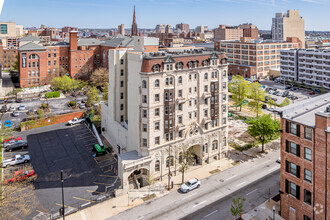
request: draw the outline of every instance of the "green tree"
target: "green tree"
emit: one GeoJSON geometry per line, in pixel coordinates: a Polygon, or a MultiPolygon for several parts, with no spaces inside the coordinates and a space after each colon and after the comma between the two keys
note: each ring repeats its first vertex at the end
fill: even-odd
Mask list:
{"type": "Polygon", "coordinates": [[[155,182],[155,179],[152,174],[148,174],[150,175],[147,175],[146,182],[149,187],[149,190],[148,195],[150,195],[151,188],[151,184],[152,186],[155,182]]]}
{"type": "MultiPolygon", "coordinates": [[[[269,105],[273,107],[275,109],[276,108],[276,104],[274,100],[273,100],[271,96],[268,96],[268,101],[269,105]]],[[[273,116],[274,114],[274,121],[276,119],[276,115],[274,110],[273,116]]]]}
{"type": "Polygon", "coordinates": [[[262,106],[262,102],[265,101],[265,92],[262,88],[260,84],[257,82],[250,84],[250,90],[249,94],[251,99],[253,99],[253,101],[250,101],[249,104],[253,111],[256,112],[257,115],[256,115],[258,118],[260,111],[261,113],[262,106]]]}
{"type": "Polygon", "coordinates": [[[105,87],[103,91],[103,100],[107,102],[108,102],[108,91],[109,83],[106,83],[105,87]]]}
{"type": "Polygon", "coordinates": [[[241,217],[241,216],[244,212],[243,205],[244,207],[244,203],[246,199],[244,198],[236,197],[238,198],[233,198],[232,201],[231,209],[230,210],[232,215],[236,218],[241,217]]]}
{"type": "Polygon", "coordinates": [[[99,98],[98,90],[94,87],[92,87],[87,94],[87,100],[86,104],[89,106],[93,105],[96,102],[100,101],[100,96],[99,98]]]}
{"type": "Polygon", "coordinates": [[[244,99],[248,96],[249,90],[250,85],[249,82],[244,79],[243,76],[242,76],[236,75],[238,76],[233,76],[232,81],[229,85],[229,89],[233,96],[234,103],[237,105],[240,105],[240,112],[242,108],[241,102],[242,103],[244,99]]]}
{"type": "Polygon", "coordinates": [[[181,152],[176,156],[178,156],[177,160],[179,165],[179,170],[182,174],[182,185],[184,182],[184,177],[185,171],[189,169],[189,168],[192,163],[194,157],[193,150],[192,148],[188,148],[188,146],[184,146],[186,147],[183,147],[182,152],[181,152]]]}
{"type": "Polygon", "coordinates": [[[326,91],[324,87],[322,85],[320,89],[321,93],[322,94],[326,93],[326,91]]]}
{"type": "Polygon", "coordinates": [[[286,97],[280,105],[280,107],[284,107],[290,105],[290,100],[286,97]]]}
{"type": "Polygon", "coordinates": [[[12,67],[12,69],[18,71],[19,66],[18,61],[15,61],[12,67]]]}
{"type": "Polygon", "coordinates": [[[257,139],[261,142],[262,146],[262,152],[264,152],[264,145],[267,141],[272,140],[275,136],[279,134],[280,124],[279,120],[274,120],[271,118],[271,114],[267,114],[261,116],[257,118],[252,118],[246,122],[249,124],[248,131],[248,133],[253,137],[257,139]]]}

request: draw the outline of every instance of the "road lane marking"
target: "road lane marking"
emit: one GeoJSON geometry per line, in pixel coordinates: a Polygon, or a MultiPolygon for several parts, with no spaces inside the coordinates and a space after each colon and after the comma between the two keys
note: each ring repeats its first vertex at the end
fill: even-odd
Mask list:
{"type": "MultiPolygon", "coordinates": [[[[74,209],[76,208],[70,206],[64,205],[64,207],[66,207],[74,209]]],[[[56,205],[61,206],[59,207],[63,207],[63,205],[61,204],[56,203],[56,205]]]]}
{"type": "Polygon", "coordinates": [[[36,210],[37,212],[42,213],[42,211],[38,210],[36,210]]]}
{"type": "Polygon", "coordinates": [[[95,191],[91,190],[85,190],[92,193],[96,193],[101,194],[102,192],[95,191]]]}
{"type": "Polygon", "coordinates": [[[135,219],[138,220],[143,218],[145,217],[141,216],[137,218],[135,219]]]}
{"type": "Polygon", "coordinates": [[[203,201],[193,206],[193,208],[198,206],[206,202],[206,200],[203,201]]]}
{"type": "Polygon", "coordinates": [[[237,176],[238,175],[234,175],[230,177],[225,180],[229,180],[237,176]]]}
{"type": "Polygon", "coordinates": [[[81,198],[75,197],[71,197],[78,200],[80,200],[90,202],[95,202],[93,201],[81,198]]]}
{"type": "Polygon", "coordinates": [[[235,186],[237,187],[243,185],[247,182],[245,181],[241,183],[237,185],[235,186]]]}
{"type": "Polygon", "coordinates": [[[116,178],[118,176],[105,175],[101,175],[101,174],[98,176],[105,177],[109,177],[116,178]]]}
{"type": "Polygon", "coordinates": [[[183,200],[187,199],[197,194],[198,193],[194,193],[182,199],[183,200]]]}
{"type": "Polygon", "coordinates": [[[110,169],[108,170],[103,172],[106,173],[112,171],[112,169],[110,169]]]}
{"type": "Polygon", "coordinates": [[[109,183],[105,183],[93,182],[94,184],[99,185],[106,185],[106,186],[111,184],[109,183]]]}
{"type": "Polygon", "coordinates": [[[265,164],[269,162],[270,161],[266,161],[261,164],[265,164]]]}
{"type": "Polygon", "coordinates": [[[257,191],[259,189],[256,189],[246,194],[247,195],[249,195],[257,191]]]}
{"type": "Polygon", "coordinates": [[[203,217],[204,218],[206,218],[211,215],[217,212],[219,210],[216,210],[212,212],[203,217]]]}
{"type": "Polygon", "coordinates": [[[269,172],[273,171],[280,168],[277,167],[274,167],[270,169],[267,171],[269,172]]]}

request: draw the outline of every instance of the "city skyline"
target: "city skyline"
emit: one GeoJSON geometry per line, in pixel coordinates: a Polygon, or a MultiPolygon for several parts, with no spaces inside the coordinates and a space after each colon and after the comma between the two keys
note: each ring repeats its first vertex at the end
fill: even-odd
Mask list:
{"type": "Polygon", "coordinates": [[[110,3],[104,0],[99,0],[92,3],[87,0],[71,0],[67,1],[61,0],[34,0],[28,1],[13,0],[9,1],[5,1],[3,7],[0,17],[0,21],[8,21],[12,20],[27,27],[39,27],[41,23],[39,18],[43,16],[42,23],[50,27],[75,26],[82,28],[115,28],[120,24],[125,24],[126,27],[130,27],[132,22],[133,8],[136,4],[137,21],[139,28],[155,28],[156,25],[162,23],[174,25],[181,22],[189,24],[192,29],[199,25],[206,25],[213,29],[220,24],[233,25],[237,25],[243,23],[253,23],[261,30],[270,30],[273,16],[274,18],[276,12],[285,12],[289,9],[295,9],[300,11],[301,16],[306,20],[306,31],[325,31],[330,30],[330,24],[328,24],[326,17],[322,19],[318,19],[320,14],[324,13],[326,16],[326,6],[330,4],[325,0],[239,0],[235,1],[229,0],[195,0],[191,1],[183,0],[172,0],[165,2],[154,0],[143,1],[141,0],[125,0],[123,1],[115,0],[110,3]],[[90,16],[81,16],[84,14],[90,16]]]}

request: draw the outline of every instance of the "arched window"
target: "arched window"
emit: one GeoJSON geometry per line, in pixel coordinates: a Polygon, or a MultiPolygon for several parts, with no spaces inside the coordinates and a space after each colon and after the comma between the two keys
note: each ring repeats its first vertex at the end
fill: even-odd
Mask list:
{"type": "Polygon", "coordinates": [[[176,69],[179,70],[183,69],[183,63],[182,62],[178,62],[176,65],[176,69]]]}
{"type": "Polygon", "coordinates": [[[199,61],[197,60],[195,61],[194,62],[194,68],[197,68],[199,65],[199,61]]]}
{"type": "Polygon", "coordinates": [[[155,87],[159,87],[159,80],[157,78],[155,81],[155,87]]]}
{"type": "Polygon", "coordinates": [[[204,79],[206,79],[207,81],[208,77],[208,73],[205,73],[204,75],[204,79]]]}
{"type": "Polygon", "coordinates": [[[204,67],[208,66],[208,61],[207,60],[203,60],[203,63],[202,63],[204,67]]]}
{"type": "Polygon", "coordinates": [[[182,77],[180,75],[178,78],[178,83],[182,83],[182,77]]]}
{"type": "Polygon", "coordinates": [[[173,83],[173,78],[171,76],[169,79],[169,84],[172,85],[173,83]]]}
{"type": "Polygon", "coordinates": [[[166,159],[166,165],[167,169],[169,166],[173,166],[174,164],[174,157],[172,156],[168,156],[166,159]]]}
{"type": "Polygon", "coordinates": [[[159,64],[154,64],[152,68],[152,71],[155,72],[159,72],[160,70],[161,69],[159,64]]]}
{"type": "Polygon", "coordinates": [[[216,70],[214,73],[214,78],[217,78],[217,74],[218,75],[216,70]]]}
{"type": "Polygon", "coordinates": [[[39,56],[36,54],[31,54],[29,57],[29,59],[39,59],[39,56]]]}
{"type": "Polygon", "coordinates": [[[212,150],[214,150],[218,149],[218,141],[216,140],[212,142],[212,150]]]}
{"type": "Polygon", "coordinates": [[[145,80],[143,80],[142,83],[142,88],[147,88],[147,84],[145,80]]]}
{"type": "Polygon", "coordinates": [[[189,61],[187,64],[187,65],[189,69],[192,68],[193,68],[193,65],[192,61],[189,61]]]}
{"type": "Polygon", "coordinates": [[[208,152],[208,144],[207,143],[203,145],[203,152],[206,153],[208,152]]]}
{"type": "Polygon", "coordinates": [[[158,160],[156,160],[155,165],[155,169],[156,173],[158,171],[160,171],[160,161],[158,160]]]}

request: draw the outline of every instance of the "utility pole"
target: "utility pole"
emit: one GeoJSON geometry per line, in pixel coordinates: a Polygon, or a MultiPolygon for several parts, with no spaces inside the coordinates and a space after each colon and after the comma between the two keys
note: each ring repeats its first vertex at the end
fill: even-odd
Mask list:
{"type": "Polygon", "coordinates": [[[63,220],[65,220],[65,219],[64,212],[65,214],[64,205],[64,183],[63,174],[63,170],[61,170],[61,180],[62,194],[62,212],[63,220]]]}

